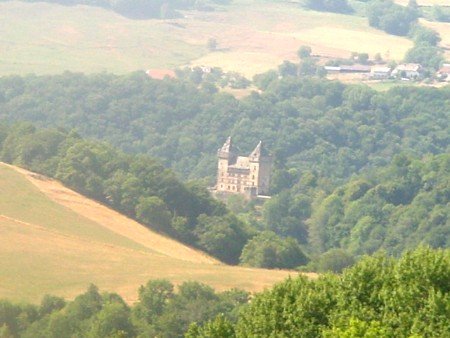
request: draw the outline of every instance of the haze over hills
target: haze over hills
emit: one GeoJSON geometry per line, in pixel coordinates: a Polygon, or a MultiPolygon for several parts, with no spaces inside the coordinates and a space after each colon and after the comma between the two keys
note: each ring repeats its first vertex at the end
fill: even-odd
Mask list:
{"type": "Polygon", "coordinates": [[[127,337],[191,338],[220,337],[447,337],[450,330],[450,130],[450,8],[444,0],[55,0],[0,1],[0,138],[0,338],[127,337]],[[234,193],[245,183],[254,196],[234,193]],[[301,276],[299,270],[321,273],[301,276]],[[216,151],[230,137],[222,151],[216,151]]]}
{"type": "Polygon", "coordinates": [[[377,53],[395,60],[401,60],[413,43],[406,38],[390,35],[370,27],[366,18],[341,14],[317,12],[303,9],[297,4],[239,0],[211,12],[189,11],[183,12],[184,18],[161,20],[131,20],[105,9],[86,6],[68,7],[46,3],[0,2],[0,17],[4,34],[0,42],[2,52],[0,74],[20,74],[35,73],[40,74],[59,73],[66,70],[89,73],[103,71],[121,73],[152,68],[173,68],[188,65],[198,65],[217,66],[229,71],[236,71],[249,76],[266,71],[277,66],[284,60],[295,60],[298,48],[302,45],[311,45],[315,53],[331,57],[349,57],[352,51],[365,52],[373,56],[377,53]],[[215,51],[208,50],[207,41],[211,38],[216,39],[218,45],[215,51]]]}
{"type": "Polygon", "coordinates": [[[150,279],[165,278],[177,284],[187,280],[198,280],[221,290],[237,287],[253,291],[261,290],[287,277],[291,272],[227,266],[207,255],[154,232],[123,216],[66,188],[57,182],[36,174],[4,164],[0,164],[0,284],[0,298],[37,302],[46,293],[72,298],[92,283],[109,290],[117,292],[129,302],[136,301],[138,285],[144,284],[150,279]]]}

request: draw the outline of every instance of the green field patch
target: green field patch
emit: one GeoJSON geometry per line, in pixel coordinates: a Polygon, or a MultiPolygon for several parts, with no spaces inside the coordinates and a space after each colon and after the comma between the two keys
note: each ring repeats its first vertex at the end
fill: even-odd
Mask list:
{"type": "Polygon", "coordinates": [[[0,164],[0,215],[36,226],[41,226],[51,231],[56,231],[64,235],[81,237],[87,240],[122,246],[126,248],[148,251],[149,249],[124,237],[119,235],[60,205],[54,202],[47,197],[21,175],[12,169],[4,165],[0,164]]]}

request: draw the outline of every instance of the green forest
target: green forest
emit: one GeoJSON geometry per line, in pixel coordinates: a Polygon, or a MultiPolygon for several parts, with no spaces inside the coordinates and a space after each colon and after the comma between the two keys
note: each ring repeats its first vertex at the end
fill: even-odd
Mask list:
{"type": "Polygon", "coordinates": [[[334,258],[338,256],[349,265],[361,255],[383,250],[395,256],[422,243],[436,248],[449,246],[449,187],[450,88],[397,87],[385,92],[377,92],[364,85],[349,85],[317,78],[274,77],[272,71],[254,79],[260,90],[240,100],[217,90],[214,76],[199,76],[195,71],[178,79],[153,80],[140,72],[121,77],[107,74],[87,75],[68,73],[55,76],[7,77],[0,79],[0,117],[5,123],[1,133],[1,159],[59,179],[70,187],[179,240],[202,249],[227,263],[272,268],[296,268],[317,271],[340,271],[344,266],[334,258]],[[243,154],[249,152],[258,140],[264,140],[275,159],[271,185],[272,199],[261,206],[253,202],[248,203],[237,196],[230,198],[226,205],[211,198],[206,188],[214,184],[217,163],[216,151],[230,134],[243,154]],[[119,151],[102,142],[118,147],[119,151]],[[18,121],[28,121],[35,126],[18,121]]]}
{"type": "Polygon", "coordinates": [[[119,295],[100,291],[93,285],[69,303],[58,297],[46,295],[39,305],[25,304],[14,304],[6,300],[0,300],[0,337],[60,338],[71,337],[119,338],[144,337],[190,338],[283,337],[446,337],[450,331],[450,251],[421,247],[413,251],[406,252],[398,260],[379,253],[371,257],[367,256],[341,274],[324,274],[314,281],[301,276],[289,279],[255,296],[250,300],[248,292],[233,290],[217,293],[208,286],[194,282],[185,282],[176,288],[167,280],[152,280],[138,290],[139,300],[131,306],[125,303],[119,295]]]}

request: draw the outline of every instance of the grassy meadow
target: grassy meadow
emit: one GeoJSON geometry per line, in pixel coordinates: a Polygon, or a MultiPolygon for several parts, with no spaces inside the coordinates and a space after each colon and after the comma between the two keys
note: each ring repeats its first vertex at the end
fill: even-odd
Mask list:
{"type": "Polygon", "coordinates": [[[42,3],[0,2],[0,20],[3,34],[0,40],[0,75],[33,73],[40,74],[59,73],[66,70],[91,73],[104,71],[118,73],[149,69],[171,69],[178,66],[191,65],[203,65],[218,66],[228,70],[237,71],[249,76],[274,68],[284,60],[296,60],[296,52],[301,45],[311,45],[314,53],[330,57],[348,57],[351,52],[366,52],[372,55],[379,53],[386,58],[400,60],[412,44],[405,38],[393,36],[369,27],[366,19],[362,17],[311,11],[300,8],[299,4],[285,3],[273,3],[251,0],[236,0],[232,5],[220,8],[214,12],[189,11],[184,13],[184,18],[168,20],[130,20],[105,9],[83,6],[66,7],[54,4],[42,3]],[[209,52],[205,45],[210,38],[215,38],[218,43],[218,51],[209,52]]]}
{"type": "Polygon", "coordinates": [[[71,298],[85,290],[91,282],[103,289],[117,292],[129,302],[136,301],[138,287],[150,279],[165,278],[177,284],[187,280],[195,280],[206,283],[219,290],[237,287],[252,291],[259,291],[287,277],[291,272],[227,266],[204,254],[145,228],[139,224],[64,187],[59,183],[19,169],[0,164],[0,297],[18,301],[37,302],[47,293],[71,298]]]}

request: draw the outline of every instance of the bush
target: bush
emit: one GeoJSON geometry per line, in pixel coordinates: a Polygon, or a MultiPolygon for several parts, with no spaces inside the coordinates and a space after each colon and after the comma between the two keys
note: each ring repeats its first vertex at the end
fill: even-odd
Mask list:
{"type": "Polygon", "coordinates": [[[267,231],[259,234],[249,241],[244,248],[240,259],[241,264],[255,267],[266,268],[294,268],[306,264],[308,260],[297,243],[293,238],[288,238],[282,239],[272,232],[267,231]]]}
{"type": "Polygon", "coordinates": [[[349,4],[347,0],[306,0],[305,3],[306,7],[314,10],[331,12],[342,13],[347,13],[352,12],[352,9],[349,4]]]}
{"type": "Polygon", "coordinates": [[[390,0],[374,0],[369,5],[367,9],[367,14],[370,26],[381,29],[390,34],[404,36],[408,34],[413,24],[417,21],[418,15],[417,11],[410,7],[405,7],[397,5],[390,0]]]}

